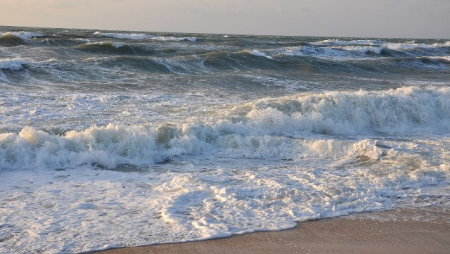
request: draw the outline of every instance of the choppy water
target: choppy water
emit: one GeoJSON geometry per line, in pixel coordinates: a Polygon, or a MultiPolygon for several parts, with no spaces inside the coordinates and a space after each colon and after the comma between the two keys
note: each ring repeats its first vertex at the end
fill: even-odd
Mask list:
{"type": "Polygon", "coordinates": [[[402,206],[429,205],[449,205],[450,143],[450,40],[434,40],[295,37],[161,33],[0,27],[0,253],[72,253],[116,247],[168,242],[180,242],[262,230],[277,230],[292,227],[299,221],[402,206]]]}

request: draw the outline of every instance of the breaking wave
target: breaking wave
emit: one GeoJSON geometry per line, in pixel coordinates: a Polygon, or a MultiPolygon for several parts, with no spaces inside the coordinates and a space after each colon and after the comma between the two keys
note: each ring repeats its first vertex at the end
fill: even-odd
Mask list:
{"type": "Polygon", "coordinates": [[[28,39],[43,37],[44,35],[42,34],[30,32],[8,32],[4,33],[0,33],[0,35],[1,37],[6,36],[13,36],[18,37],[24,40],[30,40],[28,39]]]}
{"type": "Polygon", "coordinates": [[[21,59],[1,59],[0,62],[0,70],[18,70],[23,69],[26,64],[28,64],[27,62],[21,59]]]}
{"type": "Polygon", "coordinates": [[[277,54],[295,56],[310,56],[327,59],[329,58],[338,59],[346,59],[350,60],[361,58],[365,59],[367,57],[373,55],[379,55],[387,57],[392,56],[396,56],[399,54],[413,55],[444,54],[450,50],[450,42],[429,44],[412,42],[406,43],[400,43],[386,42],[378,40],[354,40],[346,41],[333,39],[315,42],[312,42],[308,45],[281,48],[275,51],[277,54]]]}
{"type": "Polygon", "coordinates": [[[1,33],[0,31],[0,46],[6,46],[8,47],[21,45],[26,43],[26,41],[32,39],[32,38],[43,37],[44,35],[36,33],[26,32],[11,32],[1,33]]]}
{"type": "Polygon", "coordinates": [[[141,40],[145,40],[166,41],[189,41],[193,42],[197,40],[197,38],[195,37],[180,37],[166,36],[162,36],[143,34],[139,34],[131,33],[133,34],[117,33],[105,33],[97,31],[93,34],[108,37],[122,39],[141,40]]]}
{"type": "Polygon", "coordinates": [[[70,168],[82,165],[99,165],[103,167],[112,168],[122,164],[141,165],[149,165],[180,156],[194,156],[206,154],[222,154],[226,156],[257,158],[270,158],[294,160],[309,158],[339,158],[362,155],[372,158],[383,154],[375,141],[354,141],[338,138],[341,135],[369,136],[373,134],[394,135],[409,135],[429,133],[450,133],[450,88],[427,88],[405,87],[400,89],[378,92],[328,92],[316,94],[303,94],[275,99],[264,99],[237,106],[230,110],[227,116],[208,122],[162,123],[155,127],[114,125],[112,124],[102,127],[95,126],[79,131],[74,130],[58,134],[25,126],[19,133],[0,133],[0,169],[31,168],[70,168]]]}
{"type": "Polygon", "coordinates": [[[146,55],[153,54],[153,50],[148,50],[138,45],[127,44],[118,42],[105,41],[101,42],[88,43],[79,45],[78,44],[75,48],[79,50],[92,52],[95,53],[116,54],[119,55],[123,54],[140,55],[146,55]]]}

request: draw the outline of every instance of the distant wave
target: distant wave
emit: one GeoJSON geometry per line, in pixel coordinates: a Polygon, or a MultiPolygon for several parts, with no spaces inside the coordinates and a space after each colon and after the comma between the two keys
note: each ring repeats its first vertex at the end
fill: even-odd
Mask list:
{"type": "Polygon", "coordinates": [[[11,32],[1,33],[0,31],[0,37],[7,36],[15,36],[20,38],[24,40],[30,40],[28,39],[43,37],[44,35],[42,34],[30,32],[11,32]]]}
{"type": "Polygon", "coordinates": [[[397,43],[387,42],[379,40],[346,40],[330,39],[314,42],[309,43],[313,45],[324,46],[347,46],[351,45],[356,46],[354,45],[375,46],[385,46],[390,49],[394,49],[401,50],[419,48],[433,48],[450,47],[450,41],[442,43],[427,44],[421,43],[417,43],[413,41],[405,43],[397,43]]]}
{"type": "Polygon", "coordinates": [[[313,45],[322,45],[326,46],[341,45],[380,45],[384,42],[377,40],[351,40],[347,41],[335,39],[328,39],[326,40],[314,42],[310,43],[313,45]]]}
{"type": "Polygon", "coordinates": [[[77,46],[76,48],[82,49],[97,48],[115,48],[117,49],[122,47],[126,44],[113,42],[105,41],[107,42],[102,42],[88,43],[77,46]]]}
{"type": "Polygon", "coordinates": [[[149,35],[143,34],[137,34],[131,33],[133,34],[114,33],[105,33],[97,31],[97,32],[94,33],[94,35],[98,35],[100,36],[116,38],[125,39],[129,39],[140,40],[149,38],[149,35]]]}
{"type": "Polygon", "coordinates": [[[148,39],[146,40],[165,41],[189,41],[193,42],[197,40],[197,38],[195,37],[182,37],[164,36],[160,36],[144,34],[139,34],[131,33],[133,34],[117,33],[105,33],[97,31],[93,34],[107,37],[123,39],[141,40],[148,39]]]}
{"type": "Polygon", "coordinates": [[[0,31],[0,46],[7,46],[7,47],[20,45],[25,44],[27,40],[34,38],[40,37],[44,36],[42,34],[27,32],[11,32],[1,33],[0,31]]]}
{"type": "Polygon", "coordinates": [[[128,44],[119,42],[103,41],[104,42],[99,42],[87,43],[75,46],[76,49],[86,51],[111,54],[115,54],[122,55],[120,54],[139,55],[149,55],[153,54],[153,51],[149,49],[145,49],[145,48],[139,45],[128,44]]]}
{"type": "Polygon", "coordinates": [[[274,51],[276,54],[295,56],[311,56],[325,59],[329,58],[346,60],[359,59],[372,55],[393,56],[400,54],[412,55],[445,54],[450,48],[450,42],[430,44],[410,43],[391,43],[379,41],[364,40],[348,41],[327,40],[319,43],[312,43],[308,46],[287,47],[278,49],[274,51]]]}
{"type": "Polygon", "coordinates": [[[377,46],[354,46],[332,47],[327,47],[305,46],[300,46],[296,47],[291,47],[281,48],[274,51],[277,55],[298,56],[309,56],[317,58],[329,59],[329,58],[345,60],[355,60],[369,56],[370,54],[374,54],[378,55],[383,54],[389,55],[385,47],[377,46]]]}
{"type": "Polygon", "coordinates": [[[273,58],[267,55],[266,54],[254,49],[255,50],[248,51],[250,50],[243,51],[243,53],[247,53],[255,56],[258,56],[267,58],[271,59],[273,58]]]}
{"type": "Polygon", "coordinates": [[[92,127],[79,131],[70,131],[59,135],[25,126],[19,133],[0,133],[0,169],[11,168],[63,168],[90,164],[114,167],[120,164],[145,165],[161,162],[173,156],[193,156],[208,153],[225,153],[229,155],[263,158],[283,158],[296,160],[298,156],[323,158],[347,156],[351,153],[363,152],[365,156],[373,157],[380,152],[374,144],[361,150],[360,145],[367,146],[367,144],[356,144],[337,141],[325,141],[333,135],[356,135],[361,136],[382,133],[392,135],[401,134],[450,133],[450,88],[427,88],[405,87],[400,89],[377,92],[328,92],[313,94],[308,93],[274,99],[264,99],[236,106],[230,109],[227,116],[210,122],[196,122],[172,124],[161,124],[156,127],[110,125],[103,127],[92,127]],[[323,135],[324,140],[317,140],[317,135],[323,135]],[[312,134],[316,138],[312,140],[308,139],[312,134]]]}

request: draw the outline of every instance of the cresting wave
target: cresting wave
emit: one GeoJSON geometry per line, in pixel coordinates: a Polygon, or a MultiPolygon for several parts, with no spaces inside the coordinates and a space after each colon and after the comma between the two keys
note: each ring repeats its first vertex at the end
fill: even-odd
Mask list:
{"type": "Polygon", "coordinates": [[[110,49],[119,49],[125,47],[129,47],[131,46],[121,43],[117,42],[105,41],[101,41],[103,42],[99,42],[87,43],[76,46],[75,48],[83,50],[101,50],[101,49],[105,50],[110,49]]]}
{"type": "Polygon", "coordinates": [[[427,44],[414,42],[402,43],[386,42],[378,40],[355,40],[347,41],[332,39],[334,40],[327,40],[315,42],[311,42],[310,45],[291,47],[282,48],[275,50],[276,53],[281,55],[302,56],[313,56],[321,58],[343,58],[354,59],[355,55],[366,57],[372,54],[389,57],[390,56],[396,56],[399,54],[416,55],[420,55],[424,53],[423,51],[427,51],[448,52],[450,49],[450,41],[442,43],[427,44]]]}
{"type": "Polygon", "coordinates": [[[27,32],[6,32],[4,33],[0,32],[0,36],[1,38],[5,37],[9,37],[14,36],[20,38],[24,40],[30,40],[28,39],[43,37],[44,35],[39,33],[27,32]]]}
{"type": "Polygon", "coordinates": [[[437,48],[450,47],[450,41],[448,41],[441,43],[426,44],[422,43],[417,43],[413,41],[405,43],[399,43],[385,42],[381,40],[346,40],[329,39],[321,41],[313,42],[312,41],[311,45],[326,46],[353,46],[357,45],[364,46],[385,46],[390,49],[397,49],[399,50],[423,48],[437,48]]]}
{"type": "Polygon", "coordinates": [[[21,59],[3,59],[1,60],[0,61],[0,70],[19,70],[24,68],[24,64],[25,65],[29,63],[21,59]]]}
{"type": "Polygon", "coordinates": [[[0,46],[17,46],[23,44],[28,40],[35,38],[42,37],[45,35],[36,33],[28,32],[6,32],[4,33],[0,32],[0,46]]]}
{"type": "Polygon", "coordinates": [[[93,34],[97,35],[107,37],[122,39],[141,40],[145,40],[166,41],[189,41],[193,42],[197,40],[197,38],[195,37],[180,37],[166,36],[162,36],[143,34],[113,33],[104,33],[98,31],[93,34]]]}
{"type": "Polygon", "coordinates": [[[364,156],[375,159],[383,154],[376,141],[361,139],[375,134],[408,136],[417,134],[450,133],[450,88],[427,88],[405,87],[400,89],[378,92],[328,92],[316,94],[302,94],[274,99],[264,99],[238,106],[230,110],[227,116],[208,122],[163,123],[156,127],[115,125],[111,124],[103,127],[94,126],[82,131],[71,131],[61,134],[53,134],[26,126],[18,133],[0,133],[0,169],[35,168],[46,169],[71,168],[83,165],[95,165],[110,168],[123,164],[128,164],[140,166],[150,165],[181,156],[192,156],[210,154],[220,154],[227,156],[297,160],[307,158],[330,158],[337,159],[352,156],[364,156]],[[342,139],[341,135],[360,137],[356,140],[342,139]]]}
{"type": "Polygon", "coordinates": [[[75,49],[92,53],[101,53],[115,55],[137,55],[141,56],[152,55],[154,54],[153,50],[148,49],[141,45],[129,44],[120,42],[104,41],[99,42],[95,42],[87,43],[75,46],[75,49]]]}

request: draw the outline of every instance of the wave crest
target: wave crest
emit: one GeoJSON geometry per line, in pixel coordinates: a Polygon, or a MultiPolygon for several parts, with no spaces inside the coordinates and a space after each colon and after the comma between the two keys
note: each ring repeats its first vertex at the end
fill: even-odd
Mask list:
{"type": "Polygon", "coordinates": [[[380,132],[390,135],[408,135],[418,133],[450,133],[450,88],[426,88],[406,87],[400,89],[378,92],[329,92],[318,94],[304,94],[276,99],[266,99],[237,106],[225,117],[209,122],[197,122],[170,124],[162,124],[156,127],[109,125],[102,127],[93,127],[80,131],[71,131],[58,135],[28,127],[23,128],[19,133],[8,133],[0,134],[0,168],[57,168],[74,167],[82,165],[99,165],[112,168],[122,164],[147,165],[164,161],[175,156],[193,156],[212,153],[227,156],[258,158],[273,158],[294,160],[308,158],[342,158],[348,156],[364,156],[374,158],[381,155],[383,147],[371,141],[353,141],[339,138],[339,135],[355,135],[359,137],[380,132]]]}
{"type": "Polygon", "coordinates": [[[21,59],[3,59],[1,60],[0,61],[0,70],[18,70],[23,69],[26,64],[28,64],[29,63],[21,59]]]}
{"type": "Polygon", "coordinates": [[[105,33],[97,31],[97,32],[93,33],[96,35],[113,38],[123,39],[140,40],[145,40],[166,41],[189,41],[193,42],[197,40],[197,38],[195,37],[182,37],[166,36],[162,36],[143,34],[139,34],[131,33],[133,34],[123,33],[105,33]]]}

